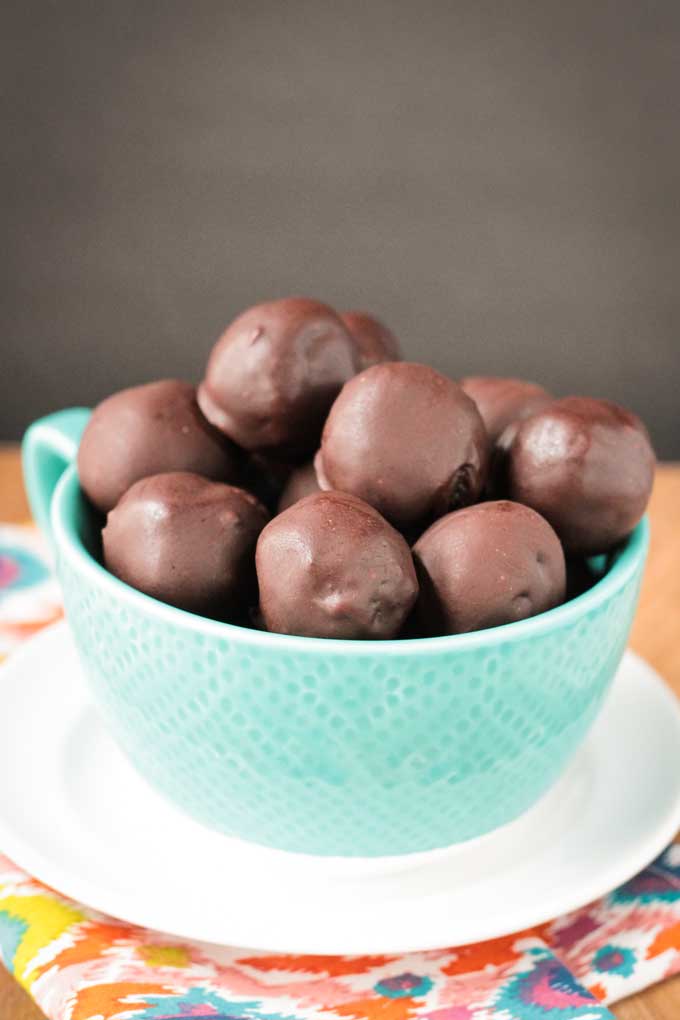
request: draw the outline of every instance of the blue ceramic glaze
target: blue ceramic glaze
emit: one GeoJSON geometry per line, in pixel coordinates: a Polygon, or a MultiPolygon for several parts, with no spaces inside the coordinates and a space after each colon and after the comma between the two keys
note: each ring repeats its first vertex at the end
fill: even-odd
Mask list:
{"type": "Polygon", "coordinates": [[[554,783],[582,741],[600,707],[621,658],[635,610],[648,542],[648,526],[644,520],[613,558],[607,573],[592,589],[564,605],[531,619],[475,633],[437,638],[381,642],[327,640],[271,634],[208,620],[160,603],[115,579],[98,562],[99,523],[80,490],[74,458],[88,412],[76,408],[41,420],[29,429],[24,442],[26,481],[34,514],[52,536],[69,621],[92,692],[115,738],[142,775],[176,805],[206,825],[235,836],[287,850],[327,855],[389,855],[428,850],[479,836],[521,815],[554,783]]]}

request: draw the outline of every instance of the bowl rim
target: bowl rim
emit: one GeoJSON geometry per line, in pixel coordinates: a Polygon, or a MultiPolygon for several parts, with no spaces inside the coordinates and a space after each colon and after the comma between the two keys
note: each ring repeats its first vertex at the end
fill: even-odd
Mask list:
{"type": "Polygon", "coordinates": [[[445,636],[375,640],[336,639],[280,634],[245,627],[200,616],[162,602],[133,588],[110,573],[85,549],[76,526],[74,509],[77,500],[85,499],[79,484],[76,465],[72,464],[62,475],[55,489],[50,508],[50,515],[55,546],[61,556],[92,583],[128,606],[133,612],[137,609],[181,628],[242,645],[262,647],[281,652],[337,653],[365,658],[380,655],[438,654],[493,646],[541,635],[581,618],[611,599],[644,564],[649,543],[649,522],[646,514],[619,548],[617,557],[604,575],[587,591],[552,609],[523,620],[477,631],[445,636]]]}

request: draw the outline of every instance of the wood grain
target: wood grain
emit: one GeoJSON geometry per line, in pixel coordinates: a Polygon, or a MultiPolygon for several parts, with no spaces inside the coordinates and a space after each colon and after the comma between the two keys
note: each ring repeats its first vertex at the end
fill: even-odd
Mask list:
{"type": "MultiPolygon", "coordinates": [[[[28,518],[29,511],[24,489],[21,468],[20,458],[15,444],[0,444],[0,522],[20,522],[28,518]]],[[[0,1020],[5,1020],[4,1016],[0,1013],[0,1020]]]]}
{"type": "MultiPolygon", "coordinates": [[[[638,611],[631,638],[632,647],[645,657],[666,679],[680,697],[680,642],[678,635],[680,620],[680,465],[662,465],[658,471],[649,511],[652,525],[651,549],[638,611]]],[[[680,1015],[680,977],[655,986],[614,1006],[613,1013],[620,1020],[677,1020],[680,1015]]],[[[19,456],[15,446],[0,446],[0,521],[22,521],[28,517],[28,509],[22,483],[19,456]]],[[[43,1016],[11,977],[0,966],[0,1020],[43,1020],[43,1016]]]]}
{"type": "MultiPolygon", "coordinates": [[[[28,518],[29,512],[23,485],[19,455],[16,446],[0,444],[0,522],[22,522],[28,518]]],[[[44,1015],[34,1004],[28,995],[0,964],[0,1020],[44,1020],[44,1015]]]]}
{"type": "Polygon", "coordinates": [[[0,1020],[45,1020],[44,1015],[34,1004],[29,996],[7,972],[0,963],[0,1020]]]}

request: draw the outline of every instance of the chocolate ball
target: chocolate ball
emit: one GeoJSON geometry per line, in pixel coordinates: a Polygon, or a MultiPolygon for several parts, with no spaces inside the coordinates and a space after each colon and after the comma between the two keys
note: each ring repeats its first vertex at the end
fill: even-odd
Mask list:
{"type": "Polygon", "coordinates": [[[254,555],[257,537],[270,517],[253,495],[239,488],[210,481],[189,471],[156,475],[136,482],[109,513],[102,535],[105,566],[117,577],[148,595],[187,611],[222,618],[245,615],[255,598],[256,586],[254,555]]]}
{"type": "Polygon", "coordinates": [[[278,501],[278,512],[280,513],[300,500],[305,497],[319,491],[319,486],[313,461],[309,462],[294,469],[290,475],[278,501]]]}
{"type": "Polygon", "coordinates": [[[240,451],[206,421],[197,404],[195,388],[187,382],[167,379],[119,391],[96,406],[83,434],[78,451],[78,469],[81,487],[94,505],[104,513],[112,509],[130,486],[141,478],[168,471],[193,471],[212,479],[231,482],[237,477],[241,461],[240,451]]]}
{"type": "Polygon", "coordinates": [[[331,408],[323,433],[321,449],[316,464],[320,486],[354,494],[375,507],[398,528],[407,529],[476,500],[484,484],[488,455],[488,442],[484,425],[473,401],[455,382],[425,365],[406,362],[387,362],[368,368],[347,383],[331,408]]]}
{"type": "Polygon", "coordinates": [[[198,394],[199,403],[208,420],[238,444],[249,450],[267,450],[297,457],[316,448],[325,416],[340,388],[356,372],[358,365],[355,343],[337,314],[327,305],[306,298],[288,298],[253,306],[234,320],[214,346],[198,394]]]}
{"type": "Polygon", "coordinates": [[[275,632],[317,637],[355,639],[388,639],[396,636],[414,604],[418,589],[411,553],[403,537],[369,505],[351,495],[338,492],[319,492],[301,500],[273,519],[262,532],[257,544],[256,559],[261,611],[267,629],[275,632]]]}
{"type": "Polygon", "coordinates": [[[420,593],[416,610],[423,630],[432,635],[452,634],[479,630],[513,622],[533,616],[557,605],[564,600],[566,579],[564,554],[557,536],[547,521],[530,508],[508,501],[493,501],[475,505],[449,514],[435,522],[420,538],[413,549],[420,585],[420,593]]]}
{"type": "Polygon", "coordinates": [[[589,398],[569,397],[555,402],[521,422],[509,450],[507,468],[510,497],[535,509],[551,523],[568,553],[589,555],[606,552],[628,535],[643,515],[650,495],[654,476],[655,456],[646,428],[634,414],[611,402],[589,398]]]}
{"type": "Polygon", "coordinates": [[[340,317],[355,341],[359,359],[359,367],[362,370],[380,362],[400,360],[401,356],[399,342],[393,333],[380,321],[367,313],[360,311],[350,311],[341,313],[340,317]]]}
{"type": "Polygon", "coordinates": [[[554,399],[549,392],[537,384],[514,378],[476,376],[462,379],[461,386],[475,402],[486,427],[491,443],[495,443],[508,425],[527,416],[544,407],[554,399]]]}

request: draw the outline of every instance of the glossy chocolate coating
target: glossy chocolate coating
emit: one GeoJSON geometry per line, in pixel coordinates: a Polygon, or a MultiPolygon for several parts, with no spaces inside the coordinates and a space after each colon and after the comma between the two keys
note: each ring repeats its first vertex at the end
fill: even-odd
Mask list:
{"type": "Polygon", "coordinates": [[[366,503],[348,494],[336,492],[318,492],[299,501],[272,520],[262,532],[258,541],[256,556],[261,611],[267,629],[275,632],[318,637],[352,639],[388,639],[396,636],[414,604],[418,589],[411,553],[403,537],[366,503]]]}
{"type": "Polygon", "coordinates": [[[427,366],[408,362],[387,362],[368,368],[346,384],[330,411],[323,433],[321,450],[316,463],[320,486],[353,493],[376,508],[398,528],[408,529],[475,500],[481,491],[487,470],[488,442],[485,428],[475,404],[456,383],[427,366]]]}
{"type": "Polygon", "coordinates": [[[340,388],[356,372],[358,365],[354,341],[337,314],[329,307],[319,302],[303,298],[288,298],[253,306],[234,320],[214,346],[198,394],[199,403],[207,419],[244,449],[268,451],[297,457],[316,448],[325,416],[340,388]]]}
{"type": "Polygon", "coordinates": [[[475,402],[485,425],[491,444],[495,443],[508,425],[527,416],[544,407],[554,399],[549,392],[537,384],[515,378],[476,376],[462,379],[461,386],[475,402]]]}
{"type": "Polygon", "coordinates": [[[397,361],[401,359],[400,345],[395,335],[380,321],[367,313],[360,311],[349,311],[342,313],[340,317],[354,339],[358,352],[360,370],[385,361],[397,361]]]}
{"type": "Polygon", "coordinates": [[[123,581],[151,596],[185,610],[224,619],[245,614],[254,600],[256,588],[254,554],[257,537],[270,517],[253,495],[239,488],[210,481],[189,471],[156,475],[136,482],[109,513],[102,535],[104,562],[108,569],[123,581]]]}
{"type": "Polygon", "coordinates": [[[491,446],[489,467],[485,492],[485,496],[490,499],[503,499],[508,498],[509,486],[508,478],[509,456],[509,451],[523,419],[517,419],[508,424],[491,446]]]}
{"type": "Polygon", "coordinates": [[[645,427],[637,417],[623,408],[608,401],[589,398],[569,397],[555,402],[521,422],[509,450],[507,470],[510,497],[536,509],[551,523],[569,553],[587,555],[606,552],[628,535],[644,514],[653,483],[655,456],[645,427]]]}
{"type": "Polygon", "coordinates": [[[466,508],[440,518],[420,538],[413,549],[420,585],[420,594],[416,610],[422,628],[431,635],[452,634],[479,630],[525,619],[556,606],[564,600],[566,579],[564,555],[559,540],[547,521],[531,509],[509,501],[491,501],[466,508]]]}
{"type": "Polygon", "coordinates": [[[78,469],[81,486],[94,505],[104,513],[112,509],[130,486],[141,478],[168,471],[193,471],[211,479],[230,482],[237,478],[241,460],[241,452],[206,421],[197,404],[195,388],[189,383],[177,380],[161,380],[116,392],[96,407],[82,436],[78,453],[78,469]]]}
{"type": "Polygon", "coordinates": [[[320,487],[317,478],[314,463],[311,461],[294,469],[290,475],[278,501],[278,509],[279,513],[305,497],[319,491],[320,487]]]}

